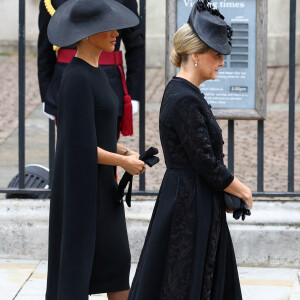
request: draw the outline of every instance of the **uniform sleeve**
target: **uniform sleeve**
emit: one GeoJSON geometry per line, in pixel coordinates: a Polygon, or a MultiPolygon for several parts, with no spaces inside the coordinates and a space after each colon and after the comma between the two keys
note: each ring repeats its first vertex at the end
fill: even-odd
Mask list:
{"type": "Polygon", "coordinates": [[[234,177],[228,169],[222,162],[220,159],[217,159],[212,148],[211,140],[206,123],[206,121],[200,110],[199,106],[194,99],[188,99],[181,100],[179,104],[174,109],[172,115],[172,123],[185,150],[191,163],[195,168],[203,180],[214,189],[222,191],[231,183],[234,177]]]}
{"type": "MultiPolygon", "coordinates": [[[[126,78],[129,93],[134,100],[140,100],[142,96],[140,89],[143,83],[144,72],[145,64],[145,37],[140,23],[136,27],[129,28],[122,30],[122,35],[121,37],[125,47],[126,52],[125,56],[127,68],[126,78]]],[[[138,16],[137,4],[136,0],[128,0],[123,4],[132,11],[138,16]]]]}
{"type": "Polygon", "coordinates": [[[50,16],[45,7],[43,0],[40,1],[40,6],[38,23],[39,27],[38,46],[38,62],[37,60],[38,68],[38,76],[41,98],[44,103],[45,101],[46,93],[53,73],[56,60],[56,55],[53,49],[53,45],[49,42],[47,34],[47,27],[51,17],[50,16]]]}

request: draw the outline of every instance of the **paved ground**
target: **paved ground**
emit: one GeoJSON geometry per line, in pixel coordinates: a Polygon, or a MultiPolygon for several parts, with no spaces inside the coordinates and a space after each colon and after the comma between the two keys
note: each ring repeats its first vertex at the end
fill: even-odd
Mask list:
{"type": "MultiPolygon", "coordinates": [[[[241,285],[244,300],[300,300],[300,289],[297,277],[297,269],[286,269],[250,268],[240,267],[239,272],[241,285]]],[[[0,260],[0,300],[43,300],[46,286],[47,261],[31,261],[9,260],[0,260]]],[[[89,298],[92,299],[107,299],[105,295],[96,295],[89,298]]],[[[134,263],[131,270],[131,281],[137,267],[134,263]]]]}

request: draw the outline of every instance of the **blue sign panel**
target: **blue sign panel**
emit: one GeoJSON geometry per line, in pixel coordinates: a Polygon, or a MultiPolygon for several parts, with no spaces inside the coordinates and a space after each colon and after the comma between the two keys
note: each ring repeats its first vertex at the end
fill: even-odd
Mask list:
{"type": "MultiPolygon", "coordinates": [[[[232,53],[228,56],[224,56],[225,66],[219,70],[217,79],[204,82],[200,87],[201,91],[205,94],[206,101],[211,104],[213,108],[248,109],[255,109],[255,103],[256,55],[256,0],[212,0],[212,4],[219,9],[224,16],[226,22],[233,28],[232,45],[232,53]]],[[[187,21],[192,7],[196,0],[177,0],[177,29],[184,25],[187,21]]]]}

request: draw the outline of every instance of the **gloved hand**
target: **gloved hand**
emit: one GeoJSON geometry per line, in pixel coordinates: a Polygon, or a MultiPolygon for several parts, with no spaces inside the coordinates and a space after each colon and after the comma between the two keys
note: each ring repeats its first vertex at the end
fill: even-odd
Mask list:
{"type": "Polygon", "coordinates": [[[139,112],[139,101],[135,100],[131,100],[132,106],[132,113],[133,115],[138,112],[139,112]]]}
{"type": "Polygon", "coordinates": [[[246,215],[249,216],[251,215],[251,212],[248,205],[246,204],[244,204],[242,208],[238,209],[233,212],[233,218],[237,220],[241,217],[242,217],[243,222],[245,219],[246,215]]]}
{"type": "MultiPolygon", "coordinates": [[[[125,172],[119,183],[118,190],[119,196],[117,200],[117,203],[121,203],[123,201],[124,191],[128,183],[129,183],[129,185],[125,200],[129,208],[130,206],[131,208],[131,200],[132,184],[133,176],[127,172],[125,172]]],[[[141,155],[140,155],[139,159],[145,162],[150,168],[159,162],[159,158],[156,156],[158,153],[158,149],[153,147],[150,147],[150,148],[141,155]]]]}
{"type": "Polygon", "coordinates": [[[226,208],[231,211],[233,211],[233,219],[234,217],[237,221],[241,216],[243,221],[244,221],[247,214],[249,217],[251,214],[251,212],[249,206],[241,199],[231,194],[225,192],[224,195],[224,199],[226,208]]]}

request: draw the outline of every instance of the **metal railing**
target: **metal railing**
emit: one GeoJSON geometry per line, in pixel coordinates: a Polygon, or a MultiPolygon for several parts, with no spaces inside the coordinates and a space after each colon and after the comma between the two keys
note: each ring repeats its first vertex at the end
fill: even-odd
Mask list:
{"type": "MultiPolygon", "coordinates": [[[[296,54],[296,0],[290,0],[290,25],[289,48],[289,122],[288,151],[288,190],[280,192],[264,192],[264,120],[257,120],[257,192],[253,193],[254,197],[300,197],[300,191],[294,191],[294,163],[295,157],[294,153],[295,141],[295,80],[296,54]]],[[[14,189],[10,188],[0,188],[0,193],[28,194],[35,193],[43,194],[48,193],[51,189],[51,181],[55,152],[55,126],[53,121],[49,120],[49,167],[50,171],[49,178],[49,189],[27,189],[24,184],[25,176],[25,0],[19,0],[19,96],[19,141],[18,145],[19,149],[19,187],[14,189]]],[[[139,149],[140,153],[145,152],[145,89],[144,87],[143,99],[140,99],[139,130],[139,149]]],[[[228,167],[233,173],[234,169],[234,120],[228,120],[228,167]]],[[[145,187],[145,174],[141,174],[139,180],[139,189],[132,192],[133,195],[142,196],[156,196],[159,191],[147,191],[145,187]]],[[[146,0],[140,0],[140,20],[145,34],[146,18],[146,0]]]]}
{"type": "MultiPolygon", "coordinates": [[[[264,189],[264,120],[258,120],[257,127],[257,192],[253,193],[254,197],[300,197],[300,191],[294,191],[294,184],[295,180],[294,176],[295,148],[295,79],[296,57],[296,0],[290,0],[290,23],[289,46],[289,124],[288,147],[288,190],[281,192],[265,192],[264,189]]],[[[230,170],[234,172],[234,120],[228,120],[228,165],[230,170]]]]}

